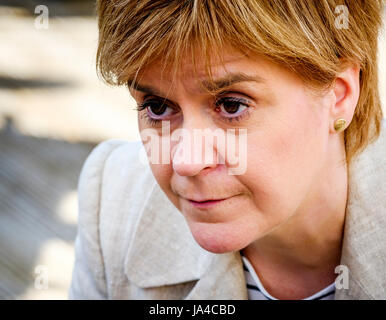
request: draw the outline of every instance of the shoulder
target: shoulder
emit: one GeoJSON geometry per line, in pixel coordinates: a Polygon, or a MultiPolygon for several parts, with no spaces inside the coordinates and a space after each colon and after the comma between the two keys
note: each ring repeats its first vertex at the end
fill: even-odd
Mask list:
{"type": "Polygon", "coordinates": [[[103,170],[108,159],[112,160],[112,158],[116,161],[121,161],[125,160],[126,163],[134,166],[138,163],[140,151],[141,146],[142,146],[140,142],[131,142],[123,140],[111,139],[113,140],[108,140],[101,143],[96,146],[88,157],[82,169],[80,179],[95,177],[100,174],[102,170],[103,170]]]}
{"type": "Polygon", "coordinates": [[[80,202],[85,199],[89,204],[93,202],[92,200],[98,201],[106,189],[125,182],[127,184],[137,182],[140,176],[145,177],[149,180],[153,180],[149,167],[145,161],[142,153],[143,147],[141,142],[131,142],[123,140],[114,140],[116,139],[103,142],[96,146],[88,157],[84,164],[80,175],[78,187],[78,194],[80,202]]]}
{"type": "Polygon", "coordinates": [[[350,291],[354,292],[356,287],[368,297],[379,298],[383,299],[386,297],[384,275],[384,271],[386,267],[385,242],[386,242],[386,197],[386,120],[383,120],[380,135],[376,141],[366,147],[364,151],[355,158],[349,168],[349,177],[348,194],[342,256],[342,264],[349,266],[352,283],[350,291]]]}
{"type": "Polygon", "coordinates": [[[365,148],[353,161],[349,168],[348,173],[349,184],[348,189],[348,204],[355,219],[360,222],[367,218],[377,220],[384,225],[386,222],[385,218],[386,206],[385,196],[386,192],[386,118],[382,123],[380,135],[376,140],[365,148]],[[357,214],[360,208],[364,210],[366,214],[357,214]]]}
{"type": "Polygon", "coordinates": [[[351,168],[351,172],[356,174],[366,170],[367,167],[367,172],[373,170],[378,167],[384,166],[386,162],[386,118],[384,118],[381,123],[381,128],[380,133],[377,139],[371,143],[360,153],[353,159],[351,168]]]}
{"type": "Polygon", "coordinates": [[[156,182],[147,162],[143,146],[141,142],[131,142],[123,140],[108,140],[95,147],[85,162],[80,175],[78,188],[79,208],[79,219],[86,218],[90,215],[94,220],[96,219],[102,232],[104,224],[109,226],[113,229],[118,226],[111,225],[115,216],[128,218],[130,220],[134,219],[141,205],[146,197],[147,191],[155,186],[156,182]],[[105,221],[106,212],[108,212],[108,218],[110,222],[105,221]]]}
{"type": "MultiPolygon", "coordinates": [[[[126,163],[135,168],[126,172],[135,171],[138,166],[137,158],[141,144],[118,140],[111,140],[101,143],[91,152],[84,164],[79,178],[78,189],[78,201],[79,205],[78,226],[78,230],[75,245],[75,262],[73,272],[72,281],[69,293],[69,297],[75,299],[102,299],[109,296],[109,290],[106,282],[109,278],[106,273],[106,264],[103,234],[105,233],[103,223],[106,214],[103,208],[106,191],[106,181],[118,181],[119,172],[122,165],[126,163]],[[113,165],[114,161],[118,165],[113,165]],[[112,179],[108,179],[109,175],[112,179]]],[[[114,229],[110,223],[108,229],[114,229]]],[[[111,186],[115,184],[110,182],[111,186]]]]}
{"type": "Polygon", "coordinates": [[[122,140],[108,140],[97,145],[88,157],[84,164],[79,178],[78,189],[78,202],[79,206],[78,225],[78,232],[75,247],[76,255],[70,298],[104,298],[112,296],[111,288],[108,284],[114,279],[113,283],[118,283],[122,287],[129,288],[123,269],[125,256],[131,239],[141,214],[143,205],[148,201],[149,190],[154,188],[156,183],[146,159],[142,142],[130,142],[122,140]]]}

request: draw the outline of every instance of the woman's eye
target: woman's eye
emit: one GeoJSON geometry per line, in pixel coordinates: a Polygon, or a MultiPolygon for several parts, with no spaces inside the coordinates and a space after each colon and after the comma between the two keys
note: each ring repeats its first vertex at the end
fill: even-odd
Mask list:
{"type": "Polygon", "coordinates": [[[245,111],[248,107],[247,101],[245,99],[235,98],[221,98],[223,99],[219,99],[216,103],[216,107],[217,111],[220,111],[224,116],[229,118],[236,117],[237,117],[245,111]]]}
{"type": "Polygon", "coordinates": [[[147,122],[147,124],[154,127],[158,126],[165,120],[169,120],[173,116],[176,111],[174,108],[169,106],[163,98],[162,100],[156,99],[148,99],[139,104],[136,109],[139,112],[144,110],[147,112],[143,114],[142,113],[141,118],[147,122]]]}
{"type": "Polygon", "coordinates": [[[164,104],[152,104],[154,105],[149,105],[148,108],[149,113],[156,116],[160,116],[164,114],[167,108],[168,107],[164,104]]]}
{"type": "Polygon", "coordinates": [[[161,118],[166,117],[172,114],[174,110],[165,103],[162,101],[146,101],[138,108],[141,110],[146,109],[149,117],[157,119],[161,118]]]}

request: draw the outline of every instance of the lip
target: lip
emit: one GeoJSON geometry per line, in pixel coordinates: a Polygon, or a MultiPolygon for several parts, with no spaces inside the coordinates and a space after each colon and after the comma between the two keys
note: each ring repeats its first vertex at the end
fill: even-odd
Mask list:
{"type": "Polygon", "coordinates": [[[197,208],[209,208],[219,204],[230,198],[224,198],[222,199],[213,199],[209,200],[197,201],[189,199],[187,199],[190,204],[197,208]]]}

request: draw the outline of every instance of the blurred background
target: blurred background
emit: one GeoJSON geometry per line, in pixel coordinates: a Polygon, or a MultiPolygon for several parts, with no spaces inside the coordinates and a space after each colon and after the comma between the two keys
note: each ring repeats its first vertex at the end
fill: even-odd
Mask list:
{"type": "MultiPolygon", "coordinates": [[[[67,299],[74,259],[74,243],[77,227],[77,196],[76,191],[79,174],[83,163],[94,146],[103,140],[113,138],[129,140],[139,140],[134,103],[127,90],[108,86],[98,80],[95,69],[95,57],[97,42],[97,27],[94,1],[86,0],[46,1],[36,0],[0,0],[0,299],[67,299]]],[[[383,31],[379,50],[380,86],[384,111],[386,99],[386,37],[383,31]]]]}
{"type": "Polygon", "coordinates": [[[126,89],[107,86],[98,79],[95,70],[95,57],[97,42],[97,28],[94,5],[94,1],[85,0],[71,1],[31,1],[0,1],[0,299],[66,299],[74,260],[73,246],[77,228],[77,196],[76,191],[79,174],[83,163],[94,146],[102,140],[113,138],[132,140],[139,140],[134,103],[126,89]],[[48,30],[42,21],[44,10],[36,6],[45,5],[49,12],[48,30]]]}

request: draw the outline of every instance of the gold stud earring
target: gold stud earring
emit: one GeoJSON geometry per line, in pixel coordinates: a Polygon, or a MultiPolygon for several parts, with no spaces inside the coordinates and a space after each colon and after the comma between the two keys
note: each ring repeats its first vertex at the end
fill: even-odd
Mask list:
{"type": "Polygon", "coordinates": [[[339,119],[337,119],[334,123],[334,128],[336,132],[340,132],[344,130],[346,125],[346,120],[341,118],[339,119]]]}

